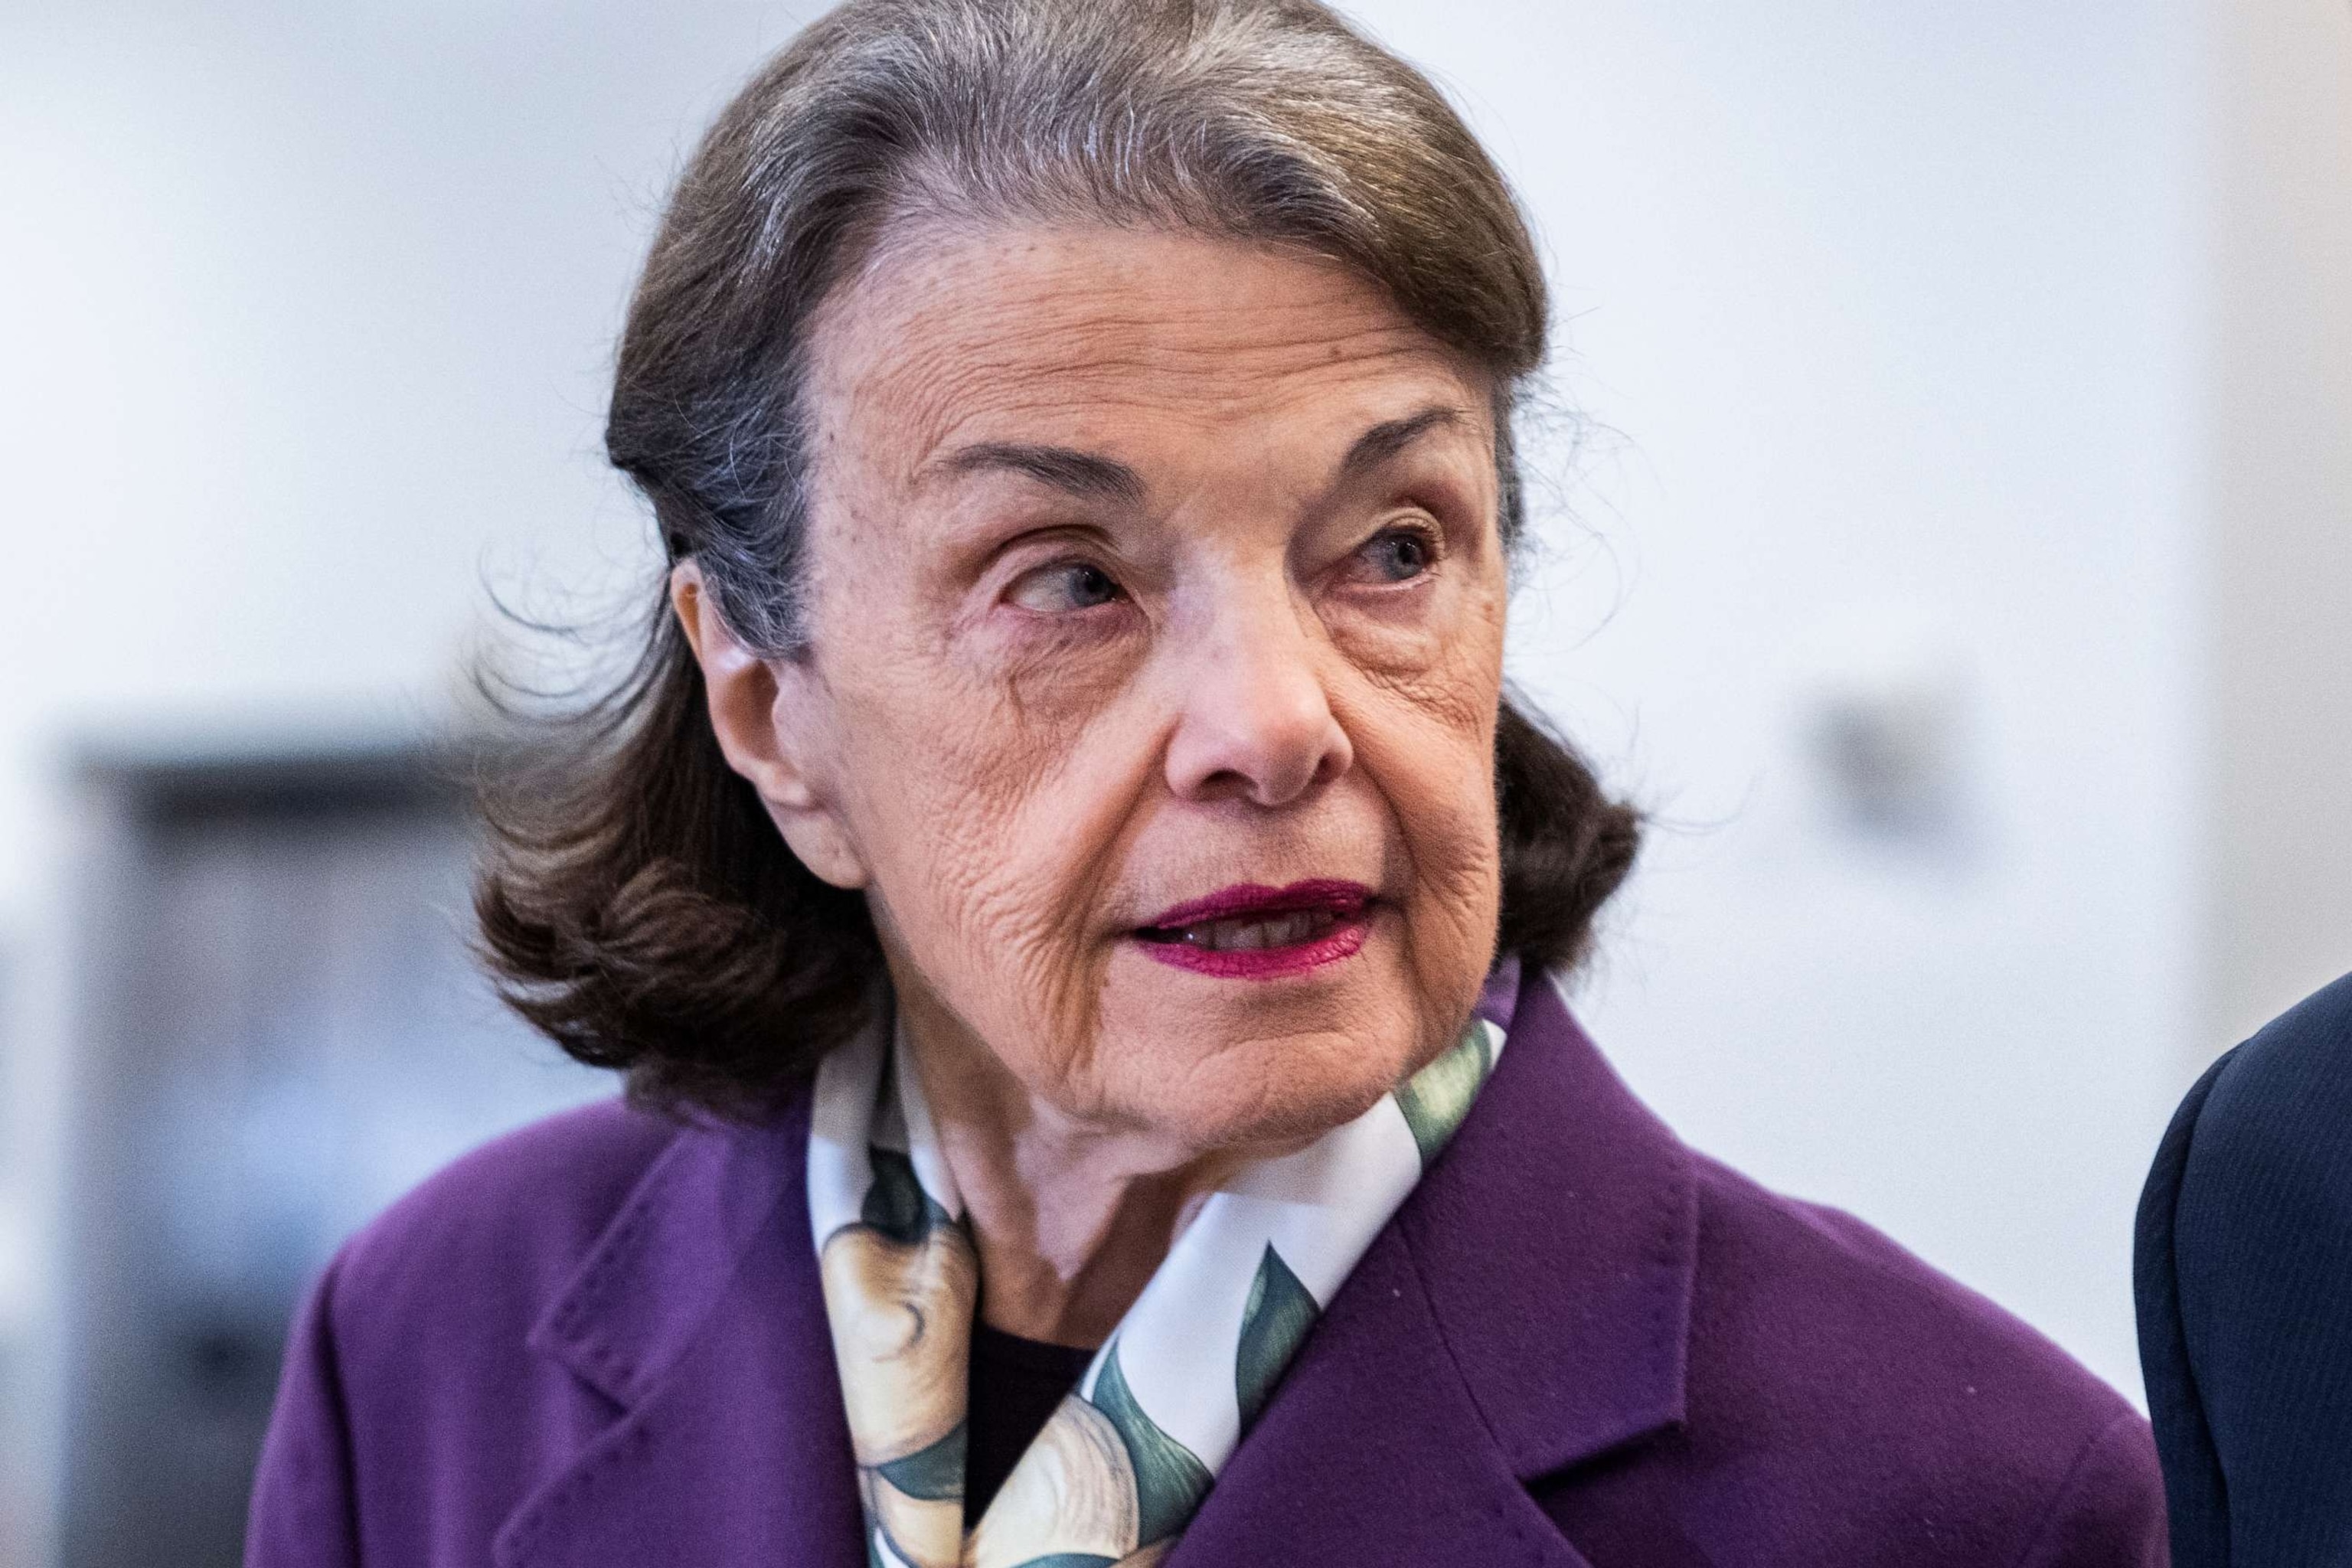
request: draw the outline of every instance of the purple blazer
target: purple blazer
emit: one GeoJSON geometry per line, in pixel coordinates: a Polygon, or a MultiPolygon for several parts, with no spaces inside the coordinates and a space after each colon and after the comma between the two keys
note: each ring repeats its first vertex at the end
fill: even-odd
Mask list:
{"type": "MultiPolygon", "coordinates": [[[[1169,1561],[1169,1568],[1312,1564],[1580,1568],[2109,1568],[2165,1563],[2161,1483],[2147,1426],[2123,1400],[2032,1331],[1844,1215],[1777,1196],[1684,1147],[1616,1079],[1540,973],[1509,998],[1511,1045],[1466,1123],[1346,1282],[1169,1561]]],[[[609,1103],[543,1121],[458,1161],[345,1246],[300,1313],[254,1494],[247,1562],[253,1568],[863,1568],[859,1510],[803,1191],[806,1100],[758,1131],[680,1126],[609,1103]]]]}

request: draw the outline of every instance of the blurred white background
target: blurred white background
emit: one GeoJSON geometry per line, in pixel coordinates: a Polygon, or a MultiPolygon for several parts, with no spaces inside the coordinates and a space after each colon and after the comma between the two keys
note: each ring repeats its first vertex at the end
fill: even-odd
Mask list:
{"type": "MultiPolygon", "coordinates": [[[[1353,11],[1454,91],[1520,186],[1549,254],[1561,324],[1560,397],[1598,423],[1517,609],[1514,672],[1660,821],[1579,1004],[1606,1049],[1685,1137],[1778,1186],[1852,1209],[2030,1320],[2137,1396],[2128,1262],[2137,1188],[2170,1107],[2204,1060],[2352,961],[2352,16],[2345,0],[1988,0],[1965,7],[1865,0],[1694,9],[1622,0],[1370,0],[1353,11]]],[[[75,1326],[65,1263],[91,1219],[68,1127],[87,1097],[93,801],[77,756],[296,755],[393,742],[446,725],[492,588],[558,615],[627,595],[651,561],[642,517],[598,457],[609,347],[668,176],[730,89],[817,7],[718,0],[13,0],[0,14],[0,1562],[58,1562],[75,1326]]]]}

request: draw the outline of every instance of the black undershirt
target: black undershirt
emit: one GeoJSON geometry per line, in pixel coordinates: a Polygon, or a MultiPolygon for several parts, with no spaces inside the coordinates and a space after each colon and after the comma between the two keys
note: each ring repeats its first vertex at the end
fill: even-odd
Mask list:
{"type": "Polygon", "coordinates": [[[1073,1390],[1095,1354],[1091,1350],[1033,1341],[1008,1334],[974,1322],[969,1363],[964,1510],[967,1527],[978,1521],[1008,1475],[1064,1397],[1073,1390]]]}

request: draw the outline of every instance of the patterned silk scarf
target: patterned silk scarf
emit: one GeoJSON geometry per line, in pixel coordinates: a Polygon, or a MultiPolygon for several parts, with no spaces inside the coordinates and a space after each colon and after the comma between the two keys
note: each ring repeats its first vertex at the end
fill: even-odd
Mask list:
{"type": "Polygon", "coordinates": [[[941,1157],[905,1039],[885,1008],[880,1021],[822,1064],[814,1103],[808,1183],[824,1296],[856,1460],[873,1568],[1145,1568],[1170,1552],[1325,1306],[1461,1122],[1491,1073],[1505,1037],[1495,1023],[1475,1016],[1458,1043],[1361,1116],[1297,1152],[1247,1168],[1207,1198],[1078,1384],[1026,1451],[969,1536],[962,1523],[969,1338],[978,1299],[978,1258],[954,1183],[941,1157]]]}

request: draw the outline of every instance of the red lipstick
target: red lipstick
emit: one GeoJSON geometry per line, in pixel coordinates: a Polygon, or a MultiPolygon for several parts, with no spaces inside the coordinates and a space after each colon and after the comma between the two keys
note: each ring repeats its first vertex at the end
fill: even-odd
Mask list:
{"type": "Polygon", "coordinates": [[[1278,888],[1242,883],[1167,909],[1134,934],[1145,954],[1172,966],[1216,977],[1269,979],[1297,974],[1354,955],[1369,934],[1368,908],[1373,890],[1359,883],[1318,878],[1278,888]]]}

